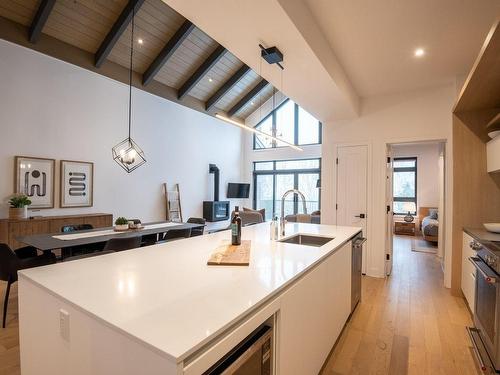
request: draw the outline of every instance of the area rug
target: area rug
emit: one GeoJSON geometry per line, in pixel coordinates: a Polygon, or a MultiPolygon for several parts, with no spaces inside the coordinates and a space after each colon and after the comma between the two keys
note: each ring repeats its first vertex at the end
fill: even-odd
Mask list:
{"type": "Polygon", "coordinates": [[[411,250],[417,252],[421,252],[425,253],[436,254],[438,249],[436,244],[432,242],[426,241],[422,239],[413,239],[412,242],[411,250]]]}

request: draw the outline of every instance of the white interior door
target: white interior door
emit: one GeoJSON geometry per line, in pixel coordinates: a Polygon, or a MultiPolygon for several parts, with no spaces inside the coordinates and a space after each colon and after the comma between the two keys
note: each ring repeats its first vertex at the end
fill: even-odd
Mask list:
{"type": "Polygon", "coordinates": [[[386,256],[385,271],[386,275],[390,275],[392,271],[393,261],[393,232],[392,234],[393,226],[393,157],[391,147],[390,145],[387,145],[387,155],[386,178],[386,239],[385,243],[386,251],[386,256]]]}
{"type": "MultiPolygon", "coordinates": [[[[362,227],[364,236],[367,236],[367,195],[368,173],[368,147],[364,145],[357,146],[341,146],[337,148],[337,157],[336,161],[337,165],[337,188],[336,216],[337,225],[355,226],[362,227]]],[[[363,248],[363,254],[362,273],[366,274],[366,242],[363,248]]]]}

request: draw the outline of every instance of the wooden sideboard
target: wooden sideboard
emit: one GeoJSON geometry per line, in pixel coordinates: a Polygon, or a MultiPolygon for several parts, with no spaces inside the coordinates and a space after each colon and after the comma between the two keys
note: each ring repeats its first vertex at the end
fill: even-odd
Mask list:
{"type": "Polygon", "coordinates": [[[66,225],[81,224],[91,224],[94,228],[109,227],[113,225],[113,214],[96,213],[94,214],[75,215],[55,216],[43,216],[30,219],[0,219],[0,243],[7,243],[12,249],[16,249],[26,245],[16,241],[16,237],[24,235],[51,233],[56,233],[61,231],[62,226],[66,225]]]}
{"type": "Polygon", "coordinates": [[[414,222],[410,222],[410,223],[402,221],[395,221],[394,224],[394,234],[399,235],[406,235],[415,236],[416,232],[416,223],[414,222]]]}

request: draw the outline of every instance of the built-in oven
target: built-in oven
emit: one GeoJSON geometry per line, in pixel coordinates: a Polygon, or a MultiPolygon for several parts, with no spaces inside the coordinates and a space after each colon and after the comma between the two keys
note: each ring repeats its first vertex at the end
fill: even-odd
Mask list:
{"type": "Polygon", "coordinates": [[[263,325],[246,338],[238,345],[202,375],[273,375],[273,328],[267,325],[263,325]]]}
{"type": "Polygon", "coordinates": [[[499,373],[500,367],[500,339],[498,330],[500,326],[500,258],[499,254],[495,251],[494,244],[491,244],[492,248],[481,246],[477,249],[477,256],[469,258],[477,270],[476,274],[475,297],[474,320],[474,328],[469,328],[469,333],[473,344],[474,350],[483,371],[492,370],[499,373]]]}

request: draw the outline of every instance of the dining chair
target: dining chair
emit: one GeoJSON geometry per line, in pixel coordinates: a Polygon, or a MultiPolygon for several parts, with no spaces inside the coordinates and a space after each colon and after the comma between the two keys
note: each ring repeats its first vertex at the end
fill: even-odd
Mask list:
{"type": "MultiPolygon", "coordinates": [[[[91,244],[81,245],[70,247],[62,249],[61,254],[61,260],[63,260],[67,257],[69,257],[82,254],[91,253],[102,250],[103,246],[101,243],[91,244]]],[[[71,224],[69,225],[65,225],[61,227],[61,232],[68,233],[85,230],[90,230],[95,228],[90,224],[71,224]]]]}
{"type": "MultiPolygon", "coordinates": [[[[141,247],[153,245],[157,243],[158,241],[158,235],[156,234],[150,234],[146,235],[143,235],[142,238],[141,243],[141,247]]],[[[139,224],[143,224],[142,223],[140,219],[129,219],[129,221],[133,221],[135,225],[139,224]]]]}
{"type": "Polygon", "coordinates": [[[137,248],[141,247],[141,236],[136,236],[132,237],[113,238],[108,240],[105,245],[103,251],[107,251],[111,250],[116,252],[121,251],[137,248]]]}
{"type": "Polygon", "coordinates": [[[163,236],[160,242],[165,242],[183,238],[189,238],[191,235],[191,228],[188,228],[184,229],[171,229],[166,232],[163,236]]]}
{"type": "Polygon", "coordinates": [[[196,224],[202,224],[203,226],[203,227],[191,228],[191,237],[202,235],[204,234],[204,227],[206,225],[206,219],[203,218],[191,217],[187,220],[187,223],[196,224]]]}
{"type": "Polygon", "coordinates": [[[93,226],[90,224],[76,224],[72,225],[65,225],[61,228],[61,232],[67,233],[81,230],[89,230],[93,229],[93,226]]]}
{"type": "Polygon", "coordinates": [[[21,248],[13,251],[7,244],[0,243],[0,280],[7,281],[7,285],[4,302],[3,311],[3,320],[2,327],[5,328],[9,295],[11,285],[18,280],[17,272],[20,270],[40,266],[56,263],[56,258],[54,254],[49,252],[45,253],[42,255],[38,255],[35,248],[30,246],[21,248]]]}

